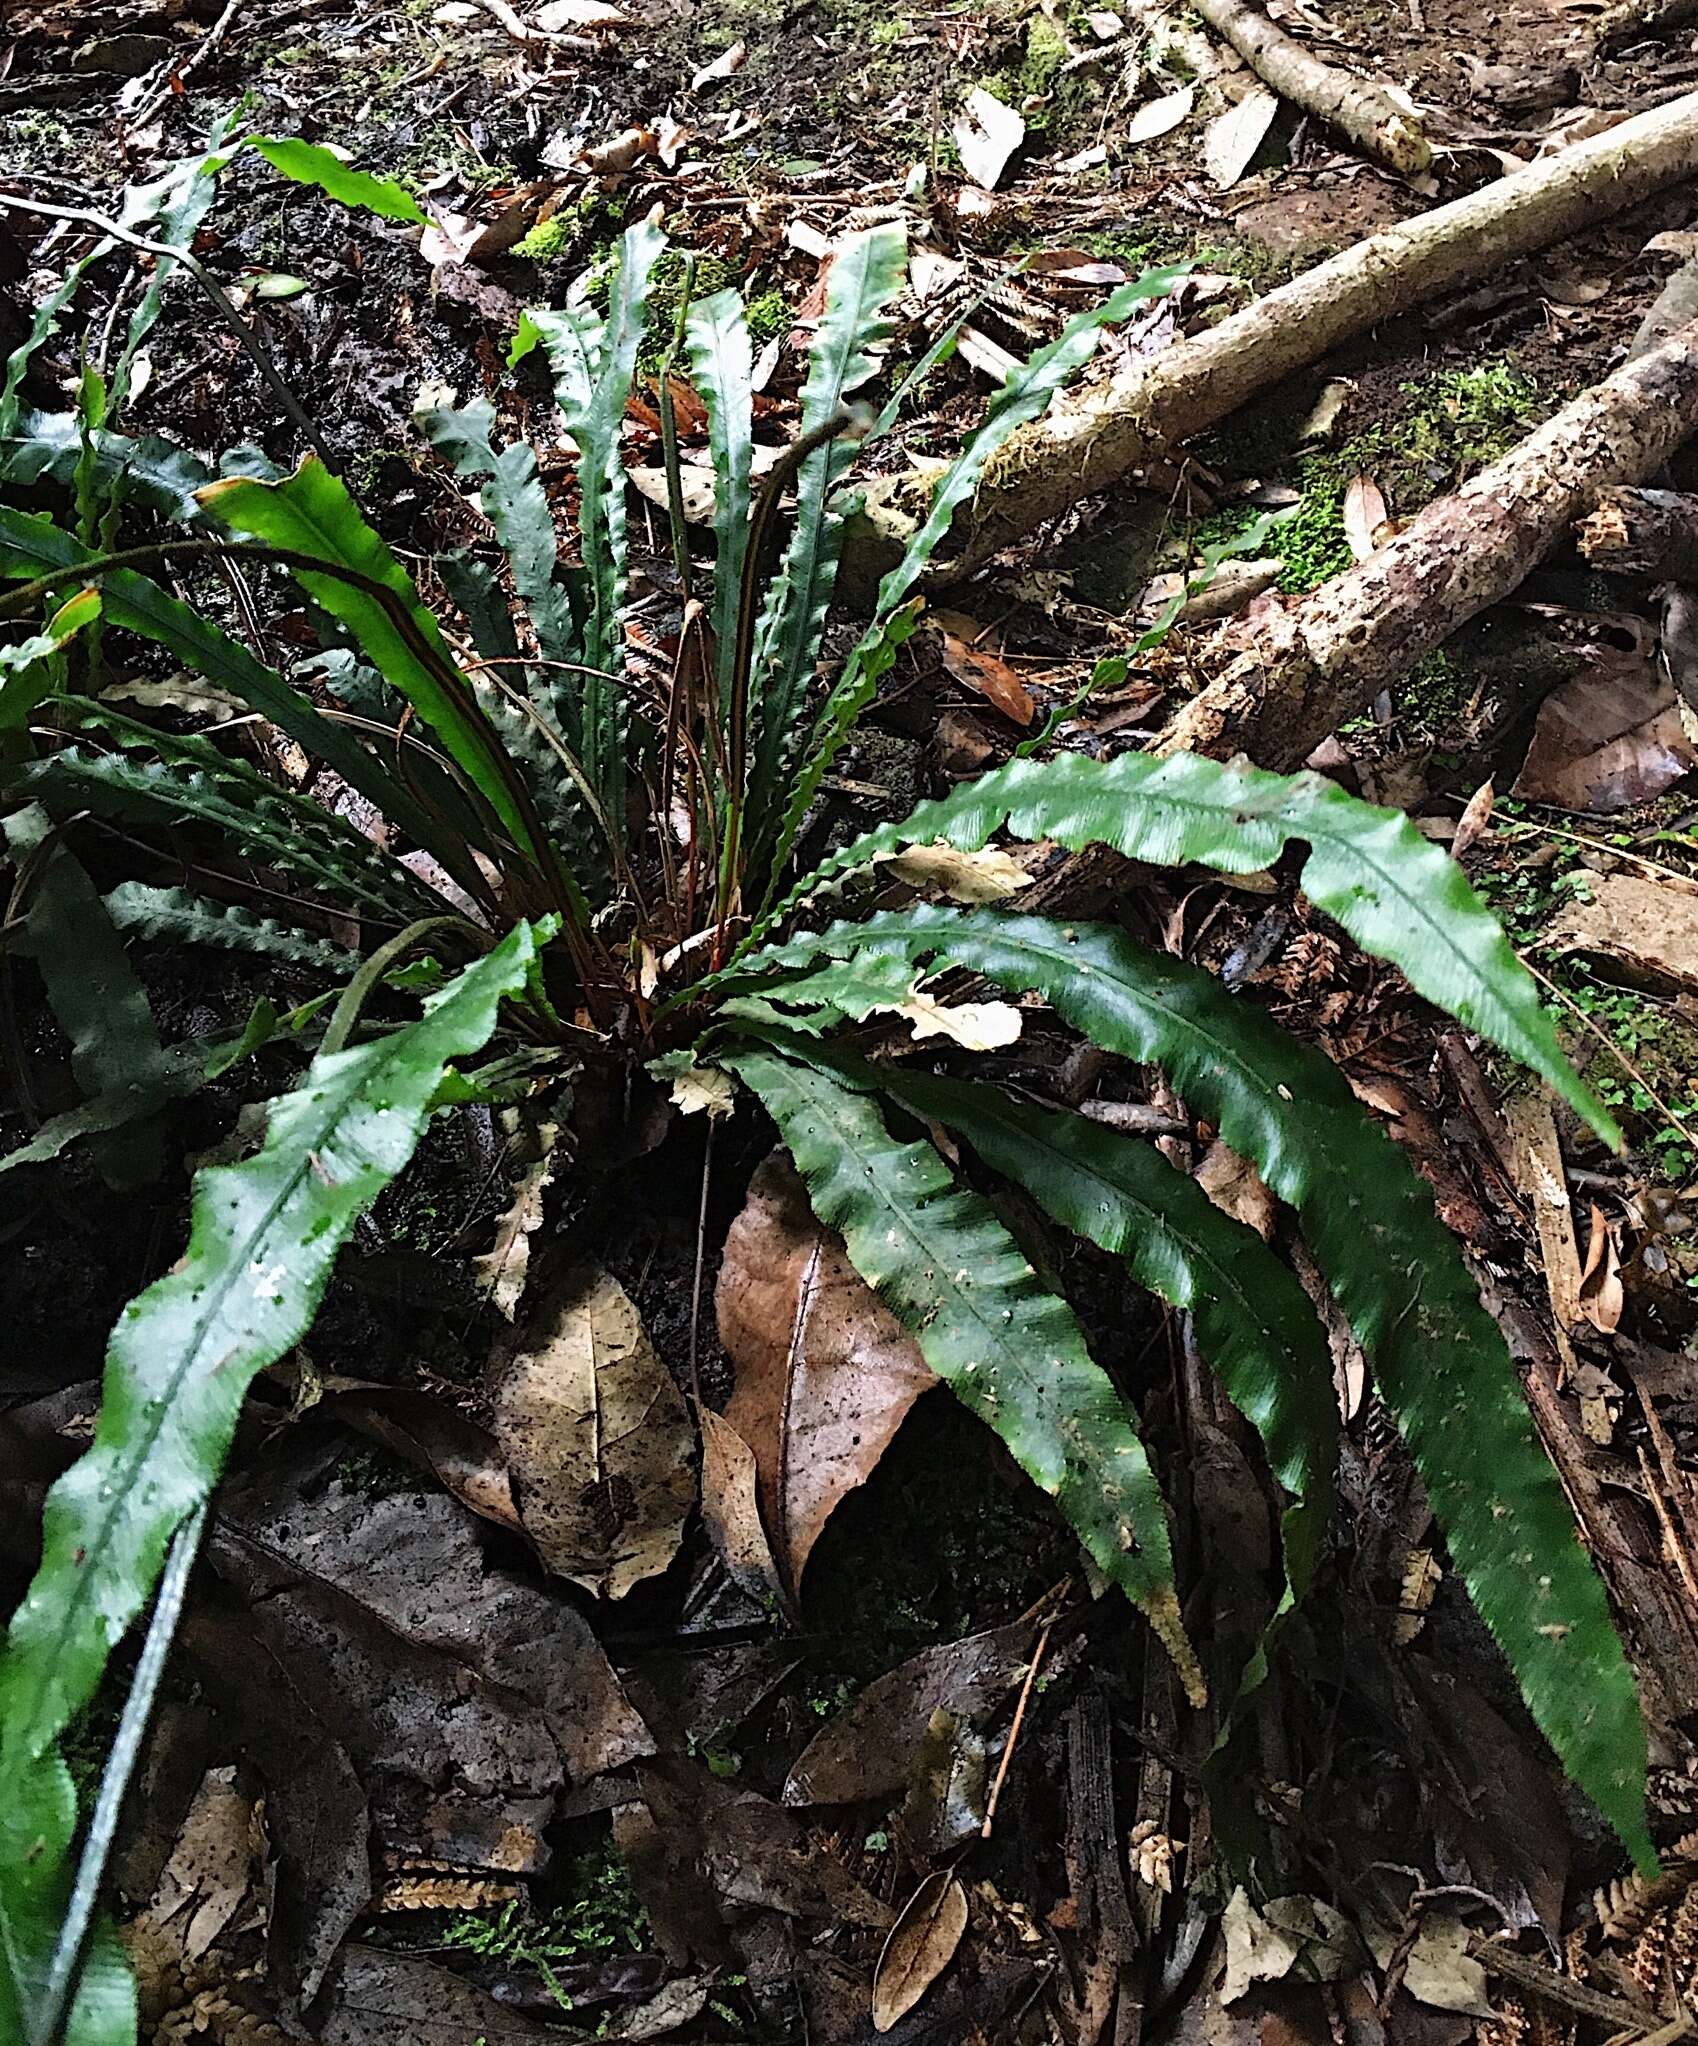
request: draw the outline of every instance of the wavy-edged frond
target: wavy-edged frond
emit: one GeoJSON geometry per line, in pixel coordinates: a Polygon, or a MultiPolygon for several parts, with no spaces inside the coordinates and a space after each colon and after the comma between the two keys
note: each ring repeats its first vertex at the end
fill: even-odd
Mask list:
{"type": "Polygon", "coordinates": [[[220,832],[261,862],[279,867],[314,889],[396,923],[409,923],[444,906],[403,867],[342,819],[307,799],[294,795],[198,736],[166,734],[96,705],[66,700],[84,727],[113,743],[117,750],[102,753],[80,743],[17,767],[11,786],[38,798],[59,816],[78,809],[160,825],[201,824],[220,832]]]}
{"type": "Polygon", "coordinates": [[[107,913],[117,929],[148,941],[200,945],[263,956],[336,974],[349,974],[358,967],[361,955],[335,942],[232,903],[214,901],[180,888],[163,888],[128,880],[103,897],[107,913]]]}
{"type": "Polygon", "coordinates": [[[1126,1261],[1137,1282],[1193,1316],[1198,1346],[1233,1402],[1260,1433],[1273,1474],[1293,1499],[1282,1520],[1287,1575],[1296,1598],[1307,1591],[1330,1510],[1337,1424],[1330,1355],[1325,1333],[1296,1277],[1251,1228],[1216,1207],[1191,1176],[1170,1164],[1157,1148],[1085,1116],[1017,1101],[1000,1088],[927,1074],[893,1064],[876,1068],[877,1085],[900,1104],[963,1137],[988,1167],[1023,1188],[1058,1224],[1126,1261]]]}
{"type": "Polygon", "coordinates": [[[925,520],[911,537],[900,562],[881,579],[876,599],[874,622],[852,652],[800,752],[801,770],[793,787],[779,792],[785,805],[772,863],[774,873],[781,869],[829,764],[870,699],[892,652],[888,639],[902,606],[947,533],[957,509],[972,495],[987,463],[1019,427],[1037,416],[1094,350],[1102,326],[1128,318],[1137,305],[1166,293],[1184,272],[1184,266],[1151,271],[1118,288],[1099,307],[1075,315],[1056,339],[1010,370],[981,423],[935,482],[925,520]]]}
{"type": "MultiPolygon", "coordinates": [[[[826,440],[805,459],[797,474],[797,519],[756,628],[750,675],[750,757],[748,810],[756,835],[748,850],[758,862],[772,842],[782,813],[786,773],[804,738],[807,694],[836,583],[847,505],[836,500],[835,487],[855,457],[854,444],[840,438],[826,440]]],[[[893,308],[906,274],[906,233],[900,224],[886,221],[847,236],[837,250],[826,283],[826,301],[810,347],[799,432],[803,437],[824,430],[875,373],[894,324],[893,308]]]]}
{"type": "Polygon", "coordinates": [[[1023,1469],[1053,1498],[1097,1564],[1149,1617],[1197,1703],[1204,1699],[1205,1683],[1180,1618],[1164,1505],[1132,1415],[1104,1371],[1092,1360],[1071,1309],[1044,1286],[983,1197],[958,1186],[933,1146],[893,1139],[870,1092],[813,1046],[797,1042],[717,1047],[714,1056],[747,1084],[771,1114],[795,1160],[819,1219],[842,1234],[850,1259],[888,1307],[914,1331],[929,1367],[1002,1437],[1023,1469]]]}
{"type": "Polygon", "coordinates": [[[128,1305],[111,1336],[95,1441],[47,1495],[40,1569],[11,1621],[0,1658],[0,2033],[10,2040],[37,2036],[33,2020],[68,1887],[77,1804],[57,1745],[71,1719],[93,1696],[109,1655],[157,1582],[169,1540],[216,1483],[251,1379],[307,1332],[339,1251],[358,1217],[411,1158],[451,1061],[479,1051],[492,1033],[501,999],[520,992],[536,952],[532,930],[523,924],[428,1003],[420,1020],[370,1043],[316,1058],[299,1089],[273,1103],[262,1149],[240,1164],[203,1169],[195,1179],[189,1242],[181,1262],[128,1305]]]}
{"type": "Polygon", "coordinates": [[[840,1002],[825,967],[797,986],[772,978],[760,985],[766,1003],[812,1002],[796,1027],[817,1028],[876,1005],[881,964],[890,985],[908,986],[917,968],[975,971],[1012,992],[1042,994],[1060,1016],[1106,1050],[1163,1069],[1179,1092],[1298,1214],[1311,1250],[1373,1365],[1377,1387],[1400,1427],[1473,1603],[1503,1649],[1533,1714],[1565,1766],[1640,1860],[1651,1856],[1644,1812],[1646,1740],[1632,1674],[1613,1628],[1603,1587],[1584,1553],[1558,1479],[1534,1432],[1513,1360],[1423,1182],[1356,1102],[1339,1070],[1202,971],[1139,946],[1111,927],[923,906],[842,924],[764,954],[767,974],[836,959],[853,961],[853,987],[840,1002]]]}
{"type": "Polygon", "coordinates": [[[695,387],[705,406],[715,486],[714,520],[715,558],[710,618],[715,640],[719,703],[729,706],[736,659],[740,604],[751,509],[753,370],[752,347],[743,300],[735,289],[724,289],[686,307],[684,338],[695,387]]]}
{"type": "Polygon", "coordinates": [[[1336,919],[1364,949],[1397,965],[1416,990],[1540,1074],[1605,1140],[1620,1145],[1616,1123],[1565,1058],[1532,979],[1458,864],[1399,812],[1366,804],[1317,774],[1284,775],[1195,755],[1129,754],[1105,763],[1070,754],[1045,762],[1017,760],[854,840],[819,864],[777,912],[791,914],[821,887],[907,845],[945,842],[964,852],[981,848],[1000,828],[1023,840],[1049,839],[1072,850],[1099,843],[1151,865],[1197,862],[1234,875],[1267,869],[1293,841],[1309,847],[1299,880],[1311,903],[1336,919]]]}

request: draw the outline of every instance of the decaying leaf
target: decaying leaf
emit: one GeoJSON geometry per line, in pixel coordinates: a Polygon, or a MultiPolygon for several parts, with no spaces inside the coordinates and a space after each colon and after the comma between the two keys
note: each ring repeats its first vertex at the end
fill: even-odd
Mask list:
{"type": "Polygon", "coordinates": [[[867,1686],[847,1708],[823,1727],[793,1766],[783,1794],[786,1805],[854,1803],[890,1795],[909,1784],[935,1714],[942,1708],[961,1722],[998,1707],[1022,1678],[1031,1656],[1036,1629],[1024,1619],[1006,1627],[926,1650],[867,1686]]]}
{"type": "Polygon", "coordinates": [[[704,1406],[699,1415],[703,1448],[701,1482],[703,1518],[714,1545],[734,1580],[757,1596],[769,1592],[787,1600],[789,1589],[780,1575],[761,1517],[759,1472],[753,1450],[726,1418],[704,1406]]]}
{"type": "Polygon", "coordinates": [[[1266,1241],[1271,1241],[1278,1211],[1274,1197],[1250,1162],[1218,1139],[1213,1140],[1194,1173],[1198,1184],[1215,1206],[1253,1229],[1266,1241]]]}
{"type": "Polygon", "coordinates": [[[1512,792],[1518,797],[1580,812],[1607,815],[1652,799],[1698,764],[1698,748],[1684,729],[1675,692],[1650,659],[1596,651],[1585,669],[1560,685],[1541,703],[1530,747],[1512,792]]]}
{"type": "Polygon", "coordinates": [[[1256,1982],[1278,1982],[1294,1972],[1307,1981],[1333,1981],[1362,1965],[1362,1943],[1342,1913],[1315,1897],[1295,1895],[1273,1899],[1260,1912],[1251,1904],[1244,1888],[1237,1888],[1228,1903],[1222,1922],[1226,1945],[1226,1968],[1219,1995],[1223,2005],[1239,2000],[1256,1982]]]}
{"type": "Polygon", "coordinates": [[[873,1980],[873,2025],[879,2034],[888,2031],[917,2004],[951,1961],[967,1928],[969,1914],[966,1894],[960,1881],[945,1869],[926,1877],[903,1909],[879,1957],[873,1980]]]}
{"type": "Polygon", "coordinates": [[[170,1931],[191,1961],[206,1952],[235,1918],[254,1880],[259,1835],[255,1827],[253,1799],[239,1787],[234,1767],[208,1770],[193,1801],[145,1913],[151,1923],[170,1931]]]}
{"type": "Polygon", "coordinates": [[[531,1237],[543,1220],[543,1199],[554,1173],[553,1151],[558,1137],[558,1123],[542,1123],[535,1132],[535,1157],[522,1168],[511,1203],[498,1219],[492,1249],[472,1260],[479,1284],[496,1311],[507,1321],[514,1320],[528,1277],[531,1237]]]}
{"type": "Polygon", "coordinates": [[[730,1075],[719,1068],[692,1063],[672,1073],[670,1101],[684,1115],[706,1112],[714,1121],[730,1114],[735,1104],[735,1087],[730,1075]]]}
{"type": "Polygon", "coordinates": [[[902,883],[926,895],[968,904],[983,904],[1001,900],[1026,886],[1030,878],[1021,862],[1006,849],[994,845],[964,852],[942,841],[879,856],[879,864],[902,883]]]}
{"type": "Polygon", "coordinates": [[[747,43],[738,38],[723,53],[693,75],[689,88],[692,93],[701,91],[705,85],[729,78],[741,69],[747,58],[747,43]]]}
{"type": "Polygon", "coordinates": [[[1363,473],[1352,478],[1346,488],[1341,509],[1341,519],[1353,559],[1359,562],[1369,559],[1388,536],[1389,516],[1385,498],[1374,479],[1363,473]]]}
{"type": "Polygon", "coordinates": [[[1610,961],[1637,983],[1668,991],[1698,994],[1698,896],[1670,883],[1633,874],[1588,874],[1587,900],[1571,899],[1545,930],[1545,943],[1558,952],[1577,952],[1610,961]]]}
{"type": "Polygon", "coordinates": [[[1437,1588],[1442,1579],[1442,1571],[1430,1548],[1418,1548],[1410,1552],[1400,1588],[1399,1608],[1394,1625],[1394,1637],[1399,1645],[1409,1645],[1420,1635],[1437,1588]]]}
{"type": "Polygon", "coordinates": [[[1137,110],[1128,127],[1126,139],[1129,144],[1135,146],[1158,138],[1173,131],[1189,118],[1195,105],[1195,87],[1186,86],[1177,91],[1146,103],[1137,110]]]}
{"type": "Polygon", "coordinates": [[[720,1337],[736,1368],[736,1386],[724,1419],[752,1451],[758,1472],[762,1513],[782,1580],[794,1597],[813,1546],[837,1503],[867,1478],[918,1395],[935,1383],[915,1340],[852,1268],[837,1236],[819,1228],[799,1179],[783,1153],[775,1153],[755,1172],[745,1207],[727,1236],[715,1297],[720,1337]]]}
{"type": "Polygon", "coordinates": [[[1459,859],[1486,835],[1490,827],[1495,798],[1493,780],[1487,779],[1471,796],[1460,817],[1449,848],[1453,858],[1459,859]]]}
{"type": "Polygon", "coordinates": [[[979,644],[980,630],[975,621],[955,613],[934,613],[930,621],[939,641],[946,670],[956,680],[978,693],[1009,719],[1023,727],[1030,726],[1037,706],[1022,680],[1006,660],[979,644]]]}
{"type": "Polygon", "coordinates": [[[1013,1004],[997,1001],[944,1004],[917,984],[902,1001],[875,1004],[868,1014],[889,1013],[909,1023],[915,1041],[933,1037],[945,1037],[966,1050],[980,1052],[1004,1048],[1019,1039],[1022,1023],[1021,1011],[1013,1004]]]}
{"type": "Polygon", "coordinates": [[[1256,86],[1230,108],[1210,122],[1204,136],[1204,156],[1207,169],[1217,188],[1225,191],[1238,182],[1249,167],[1279,110],[1279,96],[1266,86],[1256,86]]]}
{"type": "Polygon", "coordinates": [[[1625,1295],[1620,1273],[1620,1259],[1614,1236],[1601,1208],[1594,1201],[1590,1206],[1590,1232],[1579,1284],[1579,1308],[1586,1319],[1602,1333],[1611,1334],[1618,1328],[1625,1305],[1625,1295]]]}
{"type": "Polygon", "coordinates": [[[654,1349],[631,1300],[611,1274],[587,1262],[574,1268],[541,1304],[514,1342],[491,1362],[490,1386],[494,1426],[511,1470],[520,1517],[548,1568],[598,1594],[616,1598],[667,1567],[676,1553],[695,1497],[692,1432],[682,1397],[654,1349]]]}
{"type": "Polygon", "coordinates": [[[1023,143],[1026,131],[1024,118],[982,87],[976,87],[969,93],[965,108],[952,127],[952,135],[971,183],[987,192],[995,190],[1012,155],[1023,143]]]}
{"type": "MultiPolygon", "coordinates": [[[[1429,1910],[1423,1914],[1420,1928],[1406,1960],[1401,1984],[1414,1999],[1431,2007],[1481,2017],[1493,2016],[1483,1966],[1468,1954],[1468,1927],[1453,1914],[1429,1910]]],[[[1388,1967],[1402,1942],[1389,1928],[1371,1923],[1365,1934],[1378,1966],[1388,1967]]]]}

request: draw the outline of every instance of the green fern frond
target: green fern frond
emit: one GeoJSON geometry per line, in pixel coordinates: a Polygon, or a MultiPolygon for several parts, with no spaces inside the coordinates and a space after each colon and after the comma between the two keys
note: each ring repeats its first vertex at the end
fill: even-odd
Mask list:
{"type": "Polygon", "coordinates": [[[1293,1500],[1282,1521],[1287,1574],[1296,1599],[1308,1590],[1330,1511],[1337,1414],[1327,1338],[1301,1285],[1252,1228],[1217,1209],[1193,1178],[1170,1164],[1155,1147],[1080,1115],[1019,1102],[997,1087],[935,1076],[893,1064],[873,1068],[878,1086],[901,1105],[963,1137],[988,1167],[1025,1190],[1058,1224],[1126,1261],[1137,1282],[1193,1316],[1198,1346],[1232,1401],[1261,1434],[1273,1474],[1293,1500]]]}
{"type": "Polygon", "coordinates": [[[793,1041],[758,1047],[736,1043],[714,1054],[761,1099],[788,1145],[820,1220],[842,1234],[850,1259],[891,1310],[912,1329],[930,1368],[1003,1438],[1020,1465],[1051,1495],[1099,1567],[1135,1601],[1169,1650],[1193,1700],[1202,1703],[1207,1686],[1180,1619],[1164,1505],[1132,1417],[1107,1376],[1092,1360],[1070,1308],[1046,1289],[984,1199],[958,1186],[932,1146],[893,1139],[865,1085],[814,1047],[793,1041]]]}
{"type": "Polygon", "coordinates": [[[251,1379],[307,1332],[338,1253],[357,1219],[410,1159],[452,1060],[480,1051],[494,1027],[500,1001],[521,992],[536,952],[532,930],[523,924],[428,1003],[420,1021],[362,1046],[317,1058],[300,1089],[272,1104],[265,1143],[253,1158],[196,1175],[189,1244],[181,1262],[128,1306],[112,1335],[94,1444],[51,1489],[45,1509],[41,1567],[8,1627],[0,1676],[0,2037],[28,2040],[65,1897],[77,1806],[57,1745],[72,1717],[92,1698],[109,1654],[150,1595],[173,1533],[207,1496],[220,1471],[251,1379]]]}
{"type": "Polygon", "coordinates": [[[739,613],[751,507],[753,372],[752,347],[744,303],[737,291],[726,288],[686,308],[684,337],[694,384],[705,405],[715,485],[714,531],[715,553],[710,619],[715,640],[718,699],[722,708],[730,704],[737,653],[739,613]]]}
{"type": "Polygon", "coordinates": [[[1113,928],[984,911],[962,913],[924,906],[839,925],[763,955],[768,974],[826,959],[853,962],[840,1002],[827,966],[797,984],[774,978],[760,984],[767,1004],[811,1003],[793,1027],[820,1028],[876,1005],[880,970],[905,989],[921,967],[967,969],[1015,993],[1040,993],[1061,1017],[1107,1051],[1163,1069],[1179,1092],[1297,1213],[1317,1263],[1373,1365],[1377,1386],[1405,1438],[1463,1582],[1514,1671],[1530,1710],[1562,1762],[1641,1861],[1651,1854],[1644,1813],[1646,1743],[1633,1677],[1611,1623],[1604,1590],[1580,1546],[1561,1486],[1535,1435],[1512,1359],[1422,1181],[1358,1105],[1338,1069],[1197,968],[1137,946],[1113,928]]]}
{"type": "Polygon", "coordinates": [[[231,903],[215,902],[178,888],[162,888],[128,880],[112,890],[102,899],[115,928],[151,942],[204,945],[223,950],[244,952],[343,976],[359,966],[359,954],[341,945],[231,903]]]}
{"type": "Polygon", "coordinates": [[[855,840],[823,861],[793,892],[775,915],[790,915],[824,885],[906,845],[945,842],[961,850],[978,850],[1001,828],[1024,840],[1050,839],[1072,850],[1099,843],[1152,866],[1197,862],[1234,875],[1265,870],[1295,841],[1309,848],[1299,880],[1310,901],[1338,921],[1364,949],[1397,965],[1416,990],[1537,1072],[1608,1142],[1620,1146],[1619,1128],[1563,1054],[1534,982],[1459,866],[1399,812],[1366,804],[1317,774],[1283,775],[1185,753],[1164,758],[1132,753],[1107,763],[1070,755],[1047,762],[1016,761],[855,840]]]}

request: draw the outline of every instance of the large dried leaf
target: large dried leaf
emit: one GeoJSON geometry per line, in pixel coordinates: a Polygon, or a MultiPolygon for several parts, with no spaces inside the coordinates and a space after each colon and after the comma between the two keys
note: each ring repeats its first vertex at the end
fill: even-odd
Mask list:
{"type": "Polygon", "coordinates": [[[621,1597],[637,1583],[666,1569],[678,1549],[695,1494],[692,1433],[683,1399],[648,1338],[634,1304],[611,1274],[589,1262],[575,1267],[544,1301],[513,1344],[492,1366],[491,1392],[496,1433],[509,1462],[521,1519],[549,1569],[603,1596],[621,1597]]]}
{"type": "Polygon", "coordinates": [[[856,1803],[890,1795],[906,1784],[920,1755],[934,1714],[942,1709],[960,1721],[988,1711],[1000,1703],[1020,1680],[1030,1660],[1035,1633],[1029,1622],[1023,1621],[924,1651],[866,1687],[848,1707],[823,1727],[793,1766],[783,1792],[785,1804],[856,1803]]]}
{"type": "Polygon", "coordinates": [[[1668,992],[1698,993],[1698,896],[1672,883],[1633,873],[1588,875],[1585,898],[1572,897],[1545,930],[1544,941],[1552,950],[1580,953],[1610,962],[1627,979],[1668,992]]]}
{"type": "Polygon", "coordinates": [[[941,1869],[926,1878],[905,1906],[882,1951],[873,1981],[873,2022],[876,2032],[886,2033],[917,2004],[953,1958],[968,1925],[968,1904],[962,1884],[953,1874],[941,1869]]]}
{"type": "Polygon", "coordinates": [[[1650,660],[1616,656],[1606,661],[1601,651],[1587,668],[1554,690],[1541,705],[1529,750],[1512,792],[1519,797],[1583,813],[1610,814],[1653,798],[1698,764],[1698,751],[1684,729],[1675,692],[1650,660]]]}
{"type": "Polygon", "coordinates": [[[911,1335],[857,1274],[836,1235],[817,1224],[800,1180],[783,1154],[774,1154],[756,1171],[746,1205],[727,1237],[715,1298],[721,1339],[737,1370],[736,1387],[725,1418],[754,1452],[769,1540],[784,1584],[794,1596],[810,1553],[835,1506],[868,1477],[916,1398],[936,1382],[911,1335]]]}

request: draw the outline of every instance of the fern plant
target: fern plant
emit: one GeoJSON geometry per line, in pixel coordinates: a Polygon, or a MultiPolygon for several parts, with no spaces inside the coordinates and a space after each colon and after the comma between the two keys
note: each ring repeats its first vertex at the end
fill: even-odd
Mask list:
{"type": "Polygon", "coordinates": [[[199,1175],[186,1258],[128,1309],[112,1338],[98,1438],[50,1496],[43,1562],[0,1656],[0,2036],[100,2044],[130,2035],[122,1970],[84,1939],[101,1855],[149,1697],[139,1677],[75,1874],[76,1808],[57,1743],[167,1567],[148,1636],[162,1656],[203,1509],[251,1377],[301,1336],[354,1217],[403,1165],[433,1109],[497,1084],[475,1061],[499,1027],[527,1051],[724,1069],[760,1101],[793,1153],[817,1211],[948,1382],[1057,1502],[1099,1569],[1147,1615],[1199,1707],[1243,1673],[1206,1667],[1185,1630],[1162,1497],[1132,1410],[1093,1358],[1072,1308],[1034,1272],[977,1176],[1008,1182],[1194,1320],[1200,1347],[1261,1439],[1282,1490],[1287,1609],[1311,1583],[1327,1524],[1336,1430],[1325,1335],[1289,1268],[1151,1147],[1098,1123],[888,1053],[889,1021],[969,1046],[1018,1030],[1018,1008],[952,999],[960,974],[1053,1012],[1106,1050],[1157,1067],[1292,1208],[1404,1434],[1464,1580],[1560,1759],[1643,1862],[1645,1745],[1631,1675],[1502,1341],[1424,1187],[1327,1062],[1207,976],[1104,925],[1062,923],[1000,907],[858,906],[887,857],[926,847],[970,858],[999,834],[1249,874],[1301,843],[1308,897],[1439,1006],[1531,1068],[1611,1142],[1615,1127],[1564,1059],[1529,978],[1457,867],[1408,823],[1321,782],[1196,759],[1021,759],[858,839],[796,879],[798,834],[832,758],[916,623],[923,567],[992,450],[1084,360],[1098,328],[1168,281],[1128,285],[1016,370],[937,487],[932,508],[828,690],[814,691],[856,452],[896,417],[851,410],[877,371],[903,272],[900,231],[875,226],[842,248],[810,352],[799,437],[756,489],[749,341],[735,292],[686,306],[680,339],[706,409],[715,487],[711,576],[676,535],[683,615],[670,668],[640,666],[629,644],[621,430],[661,236],[646,222],[628,231],[603,311],[584,292],[526,318],[513,357],[543,351],[576,453],[578,566],[565,566],[533,451],[496,444],[489,407],[430,408],[421,424],[438,453],[478,489],[517,604],[474,558],[437,564],[459,615],[446,626],[328,468],[212,476],[181,450],[115,433],[96,388],[70,419],[11,418],[0,452],[13,479],[70,485],[85,515],[70,526],[0,507],[1,614],[20,626],[0,687],[9,765],[17,931],[66,1023],[89,1100],[7,1164],[92,1135],[112,1176],[148,1170],[147,1118],[276,1026],[263,1017],[234,1045],[160,1048],[122,957],[121,932],[253,950],[346,984],[292,1019],[320,1048],[249,1161],[199,1175]],[[147,637],[289,734],[377,807],[423,872],[204,736],[169,735],[68,687],[74,664],[99,678],[98,629],[147,637]],[[311,901],[358,915],[365,957],[273,915],[133,878],[100,899],[64,838],[82,814],[227,841],[311,901]],[[336,630],[329,663],[356,711],[327,711],[142,570],[210,560],[292,576],[336,630]],[[418,977],[406,959],[422,948],[470,963],[434,974],[423,1016],[399,1027],[372,1021],[371,1000],[418,977]],[[188,537],[114,546],[97,485],[140,516],[186,523],[188,537]],[[65,931],[104,918],[98,955],[121,999],[91,1005],[65,931]],[[139,1047],[139,1067],[96,1042],[108,1007],[139,1047]],[[942,1128],[978,1163],[971,1182],[944,1160],[942,1128]]]}

